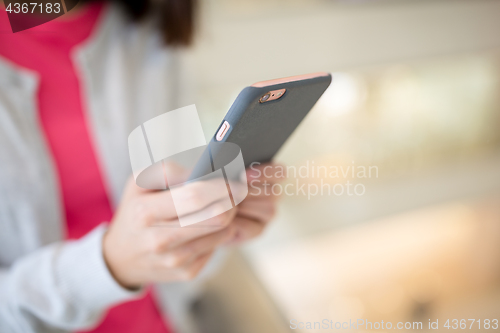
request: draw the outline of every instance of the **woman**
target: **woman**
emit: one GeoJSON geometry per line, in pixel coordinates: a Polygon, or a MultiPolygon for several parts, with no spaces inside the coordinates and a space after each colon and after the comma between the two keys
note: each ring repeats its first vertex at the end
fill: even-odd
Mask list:
{"type": "MultiPolygon", "coordinates": [[[[186,309],[192,282],[183,282],[195,278],[219,247],[228,243],[238,243],[257,236],[272,217],[275,207],[275,198],[250,196],[237,207],[194,228],[171,228],[179,224],[169,191],[154,192],[140,189],[131,181],[126,138],[135,127],[159,114],[194,103],[185,97],[188,90],[181,75],[179,47],[189,45],[192,40],[195,0],[167,0],[162,1],[124,1],[114,4],[95,2],[84,3],[58,19],[23,32],[12,34],[5,9],[0,9],[0,203],[0,332],[54,332],[90,330],[94,332],[187,332],[186,309]],[[170,312],[166,322],[161,313],[166,305],[170,312]],[[154,283],[164,283],[154,291],[148,286],[154,283]]],[[[184,196],[194,202],[194,210],[205,210],[216,201],[194,186],[186,186],[184,196]]],[[[279,179],[265,179],[272,183],[279,179]]]]}

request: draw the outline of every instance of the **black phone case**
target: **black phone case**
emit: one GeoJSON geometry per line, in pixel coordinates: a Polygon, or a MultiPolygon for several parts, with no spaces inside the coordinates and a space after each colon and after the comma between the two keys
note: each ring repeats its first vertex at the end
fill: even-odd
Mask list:
{"type": "MultiPolygon", "coordinates": [[[[309,79],[284,83],[263,87],[247,87],[241,91],[219,126],[216,133],[226,120],[231,126],[222,140],[217,141],[214,134],[206,153],[211,155],[212,162],[217,154],[217,142],[228,142],[237,144],[241,149],[246,168],[255,162],[265,163],[271,161],[285,142],[298,126],[331,83],[331,75],[327,75],[309,79]],[[272,101],[261,103],[260,98],[268,92],[285,88],[286,92],[281,98],[272,101]]],[[[194,169],[190,179],[194,179],[211,172],[212,166],[199,164],[194,169]]]]}

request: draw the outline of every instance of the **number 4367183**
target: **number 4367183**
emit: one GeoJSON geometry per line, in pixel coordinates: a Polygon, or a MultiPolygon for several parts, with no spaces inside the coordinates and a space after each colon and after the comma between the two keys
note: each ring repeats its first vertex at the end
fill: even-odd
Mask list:
{"type": "Polygon", "coordinates": [[[61,12],[61,3],[52,3],[48,2],[46,3],[9,3],[6,9],[7,13],[38,13],[42,14],[44,13],[48,14],[55,13],[57,14],[61,12]]]}
{"type": "Polygon", "coordinates": [[[452,329],[472,329],[477,327],[477,329],[498,329],[498,319],[492,319],[494,320],[486,319],[482,320],[482,326],[481,323],[481,319],[460,319],[462,320],[455,319],[451,319],[453,320],[448,319],[444,325],[445,328],[452,329]]]}

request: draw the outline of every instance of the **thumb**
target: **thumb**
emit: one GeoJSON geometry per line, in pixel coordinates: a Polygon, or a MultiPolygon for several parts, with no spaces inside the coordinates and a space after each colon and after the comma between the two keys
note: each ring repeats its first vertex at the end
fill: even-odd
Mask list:
{"type": "Polygon", "coordinates": [[[179,184],[185,181],[189,174],[186,169],[179,164],[172,162],[161,160],[150,166],[135,176],[135,182],[133,176],[131,182],[136,186],[128,185],[133,192],[141,193],[168,189],[171,186],[179,184]]]}
{"type": "Polygon", "coordinates": [[[167,187],[176,185],[185,182],[188,178],[190,173],[189,170],[177,163],[172,161],[163,161],[162,164],[164,174],[167,187]]]}

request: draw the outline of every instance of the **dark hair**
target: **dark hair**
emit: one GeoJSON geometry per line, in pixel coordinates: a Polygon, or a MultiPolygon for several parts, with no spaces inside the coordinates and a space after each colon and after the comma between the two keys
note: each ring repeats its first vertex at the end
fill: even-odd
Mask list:
{"type": "Polygon", "coordinates": [[[166,44],[170,46],[189,46],[192,42],[195,28],[195,24],[197,4],[197,0],[112,0],[113,2],[121,4],[134,21],[139,21],[150,16],[157,16],[158,20],[159,28],[166,44]]]}

